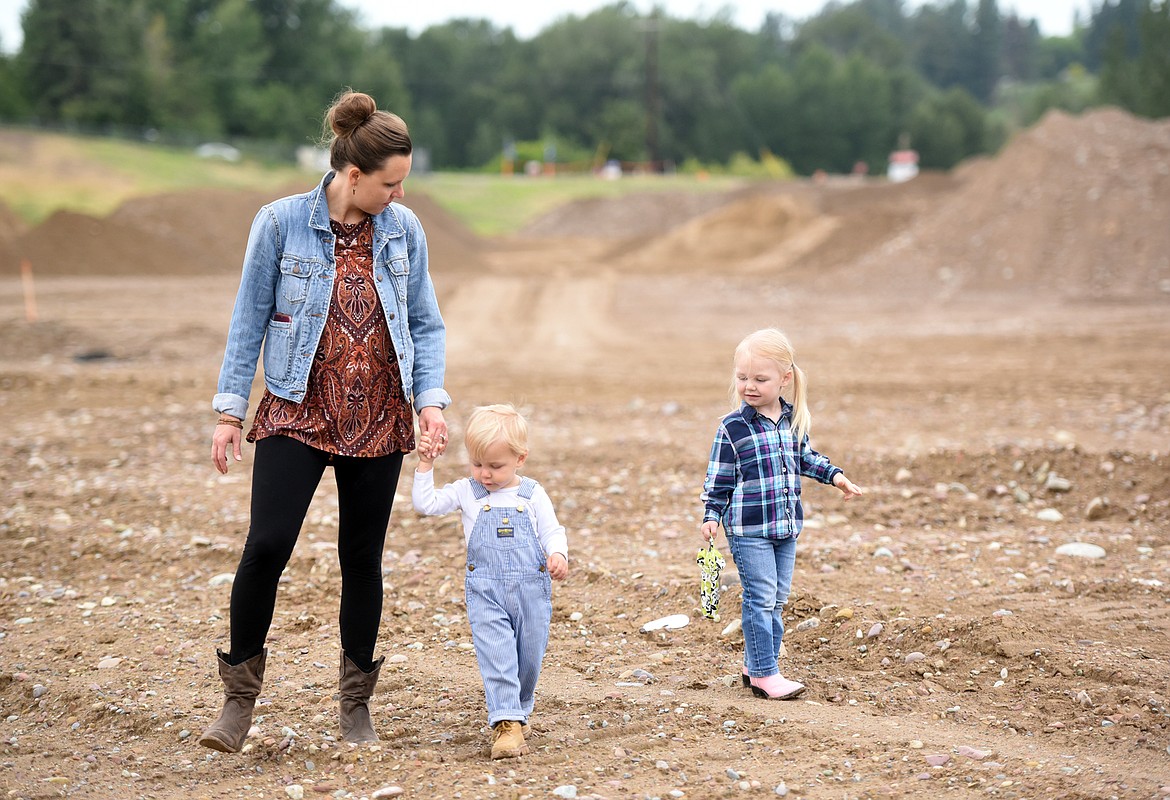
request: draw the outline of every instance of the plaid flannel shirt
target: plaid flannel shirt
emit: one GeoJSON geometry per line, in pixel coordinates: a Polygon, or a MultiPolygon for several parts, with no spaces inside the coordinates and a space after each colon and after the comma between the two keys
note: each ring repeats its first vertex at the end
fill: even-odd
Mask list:
{"type": "Polygon", "coordinates": [[[779,539],[798,536],[803,526],[803,510],[800,498],[802,474],[829,485],[841,469],[831,464],[828,458],[811,449],[807,434],[797,446],[790,426],[792,405],[782,400],[782,411],[778,425],[746,404],[722,418],[713,443],[701,498],[705,505],[704,521],[720,521],[728,535],[779,539]]]}

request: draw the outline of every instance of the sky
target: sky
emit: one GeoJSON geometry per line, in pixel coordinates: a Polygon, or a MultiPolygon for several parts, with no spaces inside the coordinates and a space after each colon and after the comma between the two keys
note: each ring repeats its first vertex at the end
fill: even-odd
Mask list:
{"type": "MultiPolygon", "coordinates": [[[[500,28],[510,27],[521,39],[530,38],[552,23],[568,15],[582,16],[609,4],[613,0],[496,0],[486,3],[481,0],[426,0],[420,3],[401,0],[338,0],[339,4],[357,12],[364,27],[405,27],[414,35],[430,26],[460,17],[487,18],[500,28]]],[[[631,5],[646,14],[656,5],[670,17],[697,20],[707,20],[726,7],[732,9],[732,22],[747,31],[757,30],[767,12],[776,11],[798,20],[813,16],[823,4],[823,0],[744,0],[724,3],[719,0],[637,0],[631,5]]],[[[1024,19],[1037,19],[1042,34],[1046,36],[1066,36],[1072,29],[1074,14],[1079,11],[1083,20],[1087,21],[1091,5],[1102,0],[998,0],[999,12],[1004,16],[1013,10],[1024,19]]],[[[28,0],[0,0],[0,45],[6,53],[18,50],[21,39],[20,15],[28,0]]],[[[908,0],[911,7],[917,0],[908,0]]]]}

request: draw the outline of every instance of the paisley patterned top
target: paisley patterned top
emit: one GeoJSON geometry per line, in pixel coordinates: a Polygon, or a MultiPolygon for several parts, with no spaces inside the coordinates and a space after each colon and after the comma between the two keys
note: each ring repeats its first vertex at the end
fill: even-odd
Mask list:
{"type": "Polygon", "coordinates": [[[306,393],[302,403],[291,402],[265,391],[247,438],[251,442],[274,435],[288,436],[320,450],[338,455],[372,457],[412,451],[415,447],[412,411],[402,389],[398,362],[379,298],[373,284],[373,227],[371,217],[349,226],[332,220],[330,225],[336,237],[335,258],[337,271],[328,316],[310,373],[306,393]]]}

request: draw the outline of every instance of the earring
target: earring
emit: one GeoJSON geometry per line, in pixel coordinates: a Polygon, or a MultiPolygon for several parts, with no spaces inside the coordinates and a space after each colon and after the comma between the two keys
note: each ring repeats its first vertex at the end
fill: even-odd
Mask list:
{"type": "Polygon", "coordinates": [[[351,187],[351,195],[356,195],[356,181],[351,187]]]}

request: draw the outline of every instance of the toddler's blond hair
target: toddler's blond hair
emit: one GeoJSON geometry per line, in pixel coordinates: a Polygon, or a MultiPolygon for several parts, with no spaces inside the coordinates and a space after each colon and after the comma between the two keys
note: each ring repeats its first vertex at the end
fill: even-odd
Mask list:
{"type": "Polygon", "coordinates": [[[493,404],[474,408],[469,417],[465,428],[464,441],[468,454],[472,459],[481,460],[487,448],[497,441],[503,441],[516,456],[526,456],[528,452],[527,442],[528,434],[527,422],[511,404],[493,404]]]}

